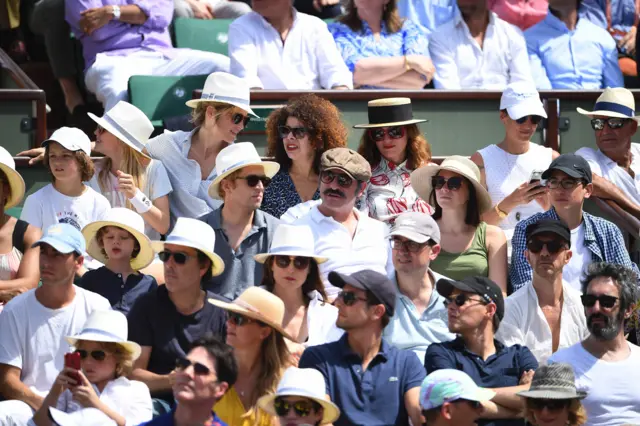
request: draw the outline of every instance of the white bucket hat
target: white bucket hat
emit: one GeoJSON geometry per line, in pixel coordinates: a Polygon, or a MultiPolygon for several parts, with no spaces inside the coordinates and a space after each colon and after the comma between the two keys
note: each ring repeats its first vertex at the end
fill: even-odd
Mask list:
{"type": "Polygon", "coordinates": [[[88,157],[91,153],[91,142],[88,136],[80,129],[73,127],[61,127],[54,132],[49,139],[45,140],[40,146],[45,147],[51,142],[56,142],[63,146],[66,149],[70,151],[83,151],[88,157]]]}
{"type": "Polygon", "coordinates": [[[153,125],[146,115],[140,109],[129,103],[124,101],[120,101],[108,111],[101,118],[89,112],[88,116],[100,126],[139,153],[150,159],[143,151],[154,129],[153,125]]]}
{"type": "Polygon", "coordinates": [[[217,276],[223,273],[225,266],[223,260],[214,252],[216,235],[212,227],[206,223],[197,219],[181,217],[177,219],[174,228],[164,241],[152,241],[151,245],[156,254],[164,250],[165,244],[173,244],[193,248],[202,252],[212,261],[212,275],[217,276]]]}
{"type": "Polygon", "coordinates": [[[626,118],[640,121],[640,117],[635,115],[635,101],[634,96],[631,91],[625,88],[617,87],[619,88],[606,88],[596,101],[593,111],[587,111],[581,108],[576,108],[577,112],[583,115],[592,116],[601,116],[617,118],[626,118]]]}
{"type": "Polygon", "coordinates": [[[133,361],[140,356],[141,348],[137,343],[127,340],[128,334],[128,324],[126,316],[121,312],[113,310],[95,310],[90,315],[86,321],[81,332],[74,336],[67,336],[65,339],[71,346],[76,347],[78,341],[88,341],[116,343],[132,354],[133,361]]]}
{"type": "Polygon", "coordinates": [[[11,208],[20,203],[24,196],[25,192],[25,182],[21,175],[16,171],[15,162],[11,154],[4,148],[0,146],[0,170],[6,175],[11,192],[10,197],[6,200],[5,209],[11,208]]]}
{"type": "Polygon", "coordinates": [[[103,220],[90,223],[81,231],[84,237],[88,248],[87,253],[92,257],[102,263],[106,263],[108,259],[104,256],[96,238],[98,231],[102,228],[108,226],[114,226],[125,230],[132,234],[137,241],[140,247],[140,251],[136,257],[132,258],[130,262],[132,269],[137,271],[146,267],[154,260],[154,253],[149,239],[144,233],[144,220],[138,213],[126,208],[112,208],[108,212],[103,220]]]}
{"type": "Polygon", "coordinates": [[[116,426],[117,423],[100,410],[92,407],[79,409],[80,410],[69,413],[60,410],[54,407],[50,407],[49,410],[50,415],[53,420],[55,425],[62,426],[84,426],[88,425],[95,426],[116,426]]]}
{"type": "Polygon", "coordinates": [[[262,161],[253,143],[249,142],[239,142],[230,145],[222,149],[217,156],[215,167],[216,177],[210,185],[208,189],[209,195],[213,198],[220,199],[219,186],[221,181],[227,176],[235,171],[247,166],[258,165],[263,167],[265,175],[270,178],[274,176],[278,171],[280,167],[278,163],[270,161],[262,161]]]}
{"type": "Polygon", "coordinates": [[[319,424],[327,424],[332,423],[340,417],[340,410],[336,405],[325,398],[326,390],[326,384],[323,376],[317,369],[289,367],[284,373],[278,384],[277,389],[275,394],[265,395],[258,400],[258,406],[267,412],[272,415],[277,416],[274,407],[274,402],[277,397],[284,396],[297,396],[311,399],[323,407],[323,417],[319,424]]]}
{"type": "Polygon", "coordinates": [[[290,256],[294,256],[314,258],[318,264],[326,262],[328,258],[315,255],[315,239],[311,228],[305,225],[297,225],[281,224],[276,229],[268,253],[261,253],[254,256],[255,260],[260,263],[264,263],[269,257],[279,255],[290,256]]]}
{"type": "Polygon", "coordinates": [[[534,85],[525,81],[510,83],[503,92],[501,97],[500,106],[500,110],[507,110],[509,117],[514,121],[526,116],[533,115],[547,118],[547,114],[541,101],[540,96],[534,85]]]}
{"type": "Polygon", "coordinates": [[[245,80],[229,73],[221,72],[214,72],[208,76],[205,82],[201,97],[198,99],[187,100],[186,105],[191,108],[196,108],[199,103],[204,102],[218,102],[233,105],[256,117],[258,117],[250,107],[250,89],[245,80]]]}

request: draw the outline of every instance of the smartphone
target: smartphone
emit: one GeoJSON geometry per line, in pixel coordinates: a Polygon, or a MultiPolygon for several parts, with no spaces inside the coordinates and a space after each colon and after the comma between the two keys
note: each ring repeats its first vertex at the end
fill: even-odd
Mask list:
{"type": "Polygon", "coordinates": [[[546,184],[546,180],[542,178],[543,171],[537,170],[533,170],[531,174],[529,182],[530,184],[534,183],[538,183],[538,186],[545,186],[546,184]]]}
{"type": "MultiPolygon", "coordinates": [[[[77,370],[81,370],[81,359],[80,354],[76,352],[66,353],[64,359],[65,367],[71,368],[77,370]]],[[[77,383],[80,384],[80,378],[78,374],[74,373],[73,372],[72,376],[77,383]]]]}

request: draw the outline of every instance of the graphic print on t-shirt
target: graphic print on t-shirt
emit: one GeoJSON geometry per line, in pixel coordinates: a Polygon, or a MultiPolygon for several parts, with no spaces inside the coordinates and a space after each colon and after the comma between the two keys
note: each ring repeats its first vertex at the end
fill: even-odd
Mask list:
{"type": "Polygon", "coordinates": [[[59,212],[56,212],[57,217],[59,223],[64,223],[72,225],[80,231],[82,231],[82,227],[80,225],[78,221],[79,218],[77,214],[72,211],[63,211],[59,212]]]}

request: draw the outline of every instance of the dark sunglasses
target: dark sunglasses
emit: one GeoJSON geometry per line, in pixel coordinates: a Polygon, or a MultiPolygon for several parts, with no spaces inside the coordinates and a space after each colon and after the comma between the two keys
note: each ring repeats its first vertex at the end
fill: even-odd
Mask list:
{"type": "Polygon", "coordinates": [[[302,139],[309,133],[309,129],[302,127],[300,127],[278,126],[278,131],[281,139],[285,139],[287,137],[292,133],[295,139],[302,139]]]}
{"type": "Polygon", "coordinates": [[[388,135],[392,139],[398,139],[404,137],[405,133],[405,126],[394,126],[392,127],[388,127],[387,129],[383,128],[376,128],[368,129],[369,136],[372,140],[376,142],[384,140],[385,136],[388,135]]]}
{"type": "Polygon", "coordinates": [[[105,351],[101,350],[96,350],[89,352],[88,351],[79,349],[79,350],[74,351],[79,354],[81,359],[84,360],[90,355],[94,360],[99,361],[103,361],[106,357],[107,353],[105,351]]]}
{"type": "Polygon", "coordinates": [[[295,268],[299,270],[303,270],[307,268],[310,263],[310,259],[307,257],[303,257],[297,256],[292,259],[290,256],[285,256],[278,255],[274,256],[275,260],[275,264],[279,267],[283,269],[288,268],[292,261],[295,268]]]}
{"type": "Polygon", "coordinates": [[[209,375],[211,371],[208,367],[202,364],[197,362],[193,362],[187,358],[181,357],[176,359],[175,364],[175,369],[182,371],[193,365],[195,375],[204,376],[209,375]]]}
{"type": "Polygon", "coordinates": [[[268,187],[271,182],[271,178],[265,176],[251,175],[247,175],[249,176],[241,177],[236,178],[239,179],[246,180],[248,186],[251,187],[256,187],[260,181],[262,184],[264,188],[268,187]]]}
{"type": "Polygon", "coordinates": [[[573,189],[578,185],[583,183],[583,181],[579,179],[562,179],[562,180],[555,178],[551,178],[547,180],[546,186],[551,189],[556,189],[560,187],[564,189],[573,189]]]}
{"type": "Polygon", "coordinates": [[[232,116],[232,122],[235,124],[239,124],[242,122],[245,128],[250,121],[250,117],[248,115],[246,116],[240,113],[234,113],[232,116]]]}
{"type": "Polygon", "coordinates": [[[315,408],[312,402],[308,401],[296,401],[291,403],[279,397],[274,400],[274,409],[276,413],[279,417],[283,417],[287,415],[293,407],[295,415],[299,417],[305,417],[310,415],[312,411],[315,411],[315,408]]]}
{"type": "Polygon", "coordinates": [[[255,320],[234,312],[228,312],[228,318],[231,323],[236,326],[242,326],[250,324],[256,323],[260,325],[264,325],[264,324],[257,320],[255,320]]]}
{"type": "Polygon", "coordinates": [[[350,306],[354,305],[357,301],[367,301],[367,299],[365,298],[358,297],[354,292],[346,291],[340,291],[338,294],[336,299],[340,299],[346,306],[350,306]]]}
{"type": "Polygon", "coordinates": [[[174,260],[176,264],[183,265],[192,256],[179,252],[175,252],[163,251],[158,253],[158,257],[163,263],[167,263],[173,255],[174,260]]]}
{"type": "Polygon", "coordinates": [[[564,399],[548,399],[532,398],[528,398],[527,403],[530,408],[536,410],[541,410],[546,407],[549,411],[558,411],[569,406],[570,400],[564,399]]]}
{"type": "Polygon", "coordinates": [[[606,119],[602,118],[595,118],[591,120],[591,125],[594,130],[599,131],[604,129],[605,123],[612,129],[618,129],[624,126],[628,119],[620,118],[610,118],[606,119]]]}
{"type": "Polygon", "coordinates": [[[463,178],[458,176],[449,178],[448,179],[442,176],[432,176],[432,185],[437,191],[443,188],[446,183],[449,190],[454,191],[458,190],[462,187],[463,178]]]}
{"type": "Polygon", "coordinates": [[[477,409],[481,408],[482,406],[481,402],[464,399],[460,399],[453,402],[457,403],[461,402],[469,404],[472,408],[477,409]]]}
{"type": "Polygon", "coordinates": [[[472,299],[471,297],[464,294],[460,294],[452,298],[447,296],[443,302],[446,308],[447,307],[452,303],[452,302],[459,307],[462,307],[468,301],[474,301],[486,304],[488,302],[484,299],[480,300],[476,299],[472,299]]]}
{"type": "Polygon", "coordinates": [[[562,248],[566,247],[567,242],[560,240],[542,241],[538,239],[530,239],[527,244],[527,249],[531,252],[536,254],[540,253],[543,247],[546,246],[547,250],[551,254],[555,254],[559,252],[562,248]]]}
{"type": "Polygon", "coordinates": [[[528,115],[515,120],[518,124],[523,124],[528,120],[530,120],[532,124],[536,125],[540,123],[542,119],[542,117],[541,116],[533,115],[528,115]]]}
{"type": "Polygon", "coordinates": [[[617,297],[606,295],[602,295],[598,296],[590,294],[583,294],[581,298],[583,306],[588,308],[592,308],[595,304],[597,300],[602,308],[610,309],[614,307],[618,299],[617,297]]]}
{"type": "Polygon", "coordinates": [[[408,241],[403,241],[398,238],[391,238],[391,247],[396,250],[402,250],[414,253],[421,251],[427,244],[425,243],[421,244],[416,242],[407,240],[408,241]]]}
{"type": "Polygon", "coordinates": [[[321,181],[326,184],[330,184],[336,177],[338,180],[338,184],[340,187],[347,188],[351,186],[353,179],[349,176],[345,174],[337,174],[330,171],[324,171],[321,175],[321,181]]]}

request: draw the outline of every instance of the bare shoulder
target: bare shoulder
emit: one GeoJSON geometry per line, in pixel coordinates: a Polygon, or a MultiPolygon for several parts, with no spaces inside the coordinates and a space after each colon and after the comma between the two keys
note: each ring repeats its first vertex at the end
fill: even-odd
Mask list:
{"type": "Polygon", "coordinates": [[[498,244],[506,242],[506,237],[504,231],[499,227],[494,225],[486,224],[486,235],[488,243],[498,243],[498,244]]]}
{"type": "Polygon", "coordinates": [[[484,163],[483,158],[479,151],[476,151],[470,158],[478,167],[480,169],[484,169],[484,163]]]}

